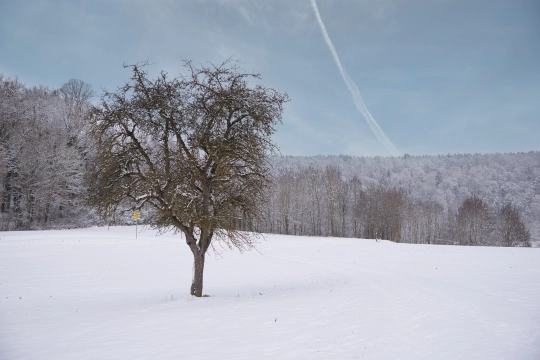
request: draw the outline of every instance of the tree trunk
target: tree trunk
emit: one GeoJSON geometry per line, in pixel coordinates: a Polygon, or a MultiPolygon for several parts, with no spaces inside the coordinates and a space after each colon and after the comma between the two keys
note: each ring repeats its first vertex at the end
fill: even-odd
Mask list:
{"type": "Polygon", "coordinates": [[[191,288],[191,292],[190,292],[192,296],[200,297],[202,296],[203,282],[203,272],[204,268],[205,254],[201,253],[194,256],[194,267],[192,283],[191,288]]]}

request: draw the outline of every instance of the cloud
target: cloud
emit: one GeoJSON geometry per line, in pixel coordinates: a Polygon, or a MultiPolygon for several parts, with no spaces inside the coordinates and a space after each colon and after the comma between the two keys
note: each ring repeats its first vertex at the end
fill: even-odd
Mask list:
{"type": "Polygon", "coordinates": [[[335,62],[345,83],[351,94],[354,103],[359,112],[363,115],[370,128],[379,141],[383,144],[391,155],[399,157],[400,153],[390,139],[386,135],[370,113],[365,104],[355,82],[349,77],[341,63],[337,53],[327,32],[321,17],[315,0],[311,0],[311,3],[324,38],[329,48],[335,62]]]}

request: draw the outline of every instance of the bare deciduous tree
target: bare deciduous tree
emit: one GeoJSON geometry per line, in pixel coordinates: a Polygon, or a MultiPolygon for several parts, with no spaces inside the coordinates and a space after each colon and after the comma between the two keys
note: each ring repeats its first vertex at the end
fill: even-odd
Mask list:
{"type": "Polygon", "coordinates": [[[332,236],[338,236],[338,222],[337,218],[338,206],[337,200],[340,186],[342,181],[341,172],[339,168],[328,164],[323,173],[323,179],[325,199],[327,219],[327,235],[332,236]]]}
{"type": "MultiPolygon", "coordinates": [[[[64,102],[67,113],[67,118],[73,120],[81,119],[90,99],[96,95],[91,85],[79,79],[70,79],[68,82],[62,85],[58,92],[60,97],[64,102]]],[[[69,126],[68,122],[65,126],[69,126]]]]}
{"type": "Polygon", "coordinates": [[[465,200],[458,210],[457,218],[459,242],[460,245],[487,245],[493,230],[493,216],[487,204],[482,198],[473,195],[465,200]]]}
{"type": "Polygon", "coordinates": [[[530,237],[531,239],[530,233],[521,219],[518,209],[511,204],[507,203],[503,207],[498,214],[498,228],[497,228],[502,246],[510,247],[515,246],[520,246],[531,247],[530,237]]]}
{"type": "Polygon", "coordinates": [[[127,66],[132,70],[132,80],[114,92],[107,92],[102,96],[100,105],[93,109],[92,130],[97,146],[92,176],[92,197],[90,201],[104,218],[149,207],[155,209],[151,224],[163,230],[172,226],[183,234],[194,257],[194,273],[190,293],[198,297],[202,296],[205,255],[214,240],[220,240],[229,247],[247,249],[253,246],[253,234],[238,230],[240,226],[244,229],[254,230],[255,221],[261,214],[261,205],[269,175],[267,156],[276,148],[270,138],[276,124],[281,121],[284,103],[288,101],[288,96],[261,85],[250,86],[251,80],[260,78],[259,74],[243,73],[235,61],[228,60],[218,66],[211,65],[198,68],[188,61],[183,62],[188,74],[171,79],[164,71],[156,80],[151,80],[144,68],[145,63],[127,66]]]}

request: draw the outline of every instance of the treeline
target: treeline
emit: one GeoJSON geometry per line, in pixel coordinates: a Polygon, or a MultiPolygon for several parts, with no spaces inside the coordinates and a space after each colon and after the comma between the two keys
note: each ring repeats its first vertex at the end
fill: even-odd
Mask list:
{"type": "Polygon", "coordinates": [[[531,236],[520,215],[518,207],[506,202],[500,209],[491,208],[482,198],[474,195],[465,199],[455,212],[434,200],[415,201],[401,188],[382,185],[364,184],[357,175],[346,179],[338,166],[328,165],[323,169],[310,166],[296,170],[283,170],[274,177],[274,185],[268,195],[269,201],[265,204],[266,216],[257,225],[262,232],[296,235],[355,237],[374,239],[385,239],[397,242],[441,244],[508,246],[531,246],[531,236]]]}
{"type": "MultiPolygon", "coordinates": [[[[540,151],[526,153],[494,154],[469,154],[425,156],[381,157],[327,156],[313,156],[309,157],[293,156],[274,157],[273,162],[276,179],[289,174],[298,174],[307,171],[323,173],[327,167],[338,167],[343,180],[349,183],[355,176],[365,190],[371,188],[396,189],[403,192],[410,203],[416,204],[409,212],[418,213],[428,221],[434,221],[427,217],[430,213],[439,214],[443,211],[447,224],[455,223],[455,217],[465,200],[475,196],[481,198],[488,206],[493,214],[498,213],[506,204],[510,204],[518,211],[523,222],[529,230],[532,244],[540,240],[540,151]]],[[[403,235],[408,240],[410,232],[408,227],[403,235]]],[[[446,233],[454,232],[457,226],[452,226],[446,233]]]]}
{"type": "MultiPolygon", "coordinates": [[[[452,244],[525,246],[540,239],[540,152],[519,153],[521,154],[458,155],[414,157],[407,155],[399,158],[336,156],[298,157],[290,156],[271,158],[274,169],[271,190],[264,206],[266,216],[257,224],[263,232],[302,235],[357,237],[389,239],[393,241],[452,244]],[[469,207],[484,210],[466,211],[469,207]]],[[[94,93],[91,86],[80,80],[71,80],[58,89],[25,86],[15,79],[0,75],[0,230],[18,230],[97,225],[99,220],[86,204],[89,189],[87,169],[92,157],[92,146],[87,133],[87,115],[94,93]]]]}
{"type": "Polygon", "coordinates": [[[85,182],[85,165],[89,155],[86,140],[84,115],[89,105],[89,100],[93,95],[92,88],[80,80],[70,80],[59,89],[53,90],[43,87],[26,87],[16,79],[6,78],[0,73],[0,230],[34,229],[85,224],[89,211],[84,202],[87,186],[85,182]]]}

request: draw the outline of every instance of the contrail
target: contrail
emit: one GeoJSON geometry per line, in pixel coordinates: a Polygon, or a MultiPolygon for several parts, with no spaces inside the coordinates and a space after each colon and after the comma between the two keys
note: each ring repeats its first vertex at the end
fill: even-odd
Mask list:
{"type": "Polygon", "coordinates": [[[393,143],[385,134],[368,110],[362,98],[357,86],[351,78],[347,74],[340,61],[336,51],[328,34],[319,12],[317,4],[315,0],[311,0],[311,4],[326,43],[331,51],[334,60],[347,87],[351,93],[354,103],[357,109],[364,117],[369,126],[377,138],[387,149],[393,156],[400,156],[400,153],[393,143]]]}

